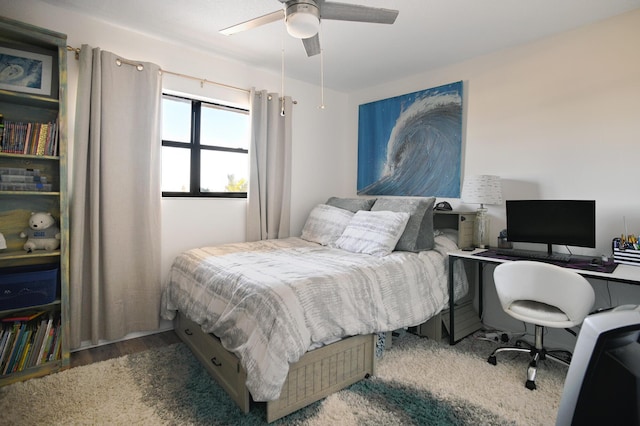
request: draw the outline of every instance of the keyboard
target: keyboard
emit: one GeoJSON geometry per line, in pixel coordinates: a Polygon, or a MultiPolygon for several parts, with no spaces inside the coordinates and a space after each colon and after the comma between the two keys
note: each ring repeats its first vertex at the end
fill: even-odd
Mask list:
{"type": "Polygon", "coordinates": [[[569,262],[571,258],[571,254],[553,253],[550,255],[546,252],[529,250],[513,249],[495,249],[496,254],[504,256],[514,257],[527,260],[550,261],[561,262],[565,263],[569,262]]]}

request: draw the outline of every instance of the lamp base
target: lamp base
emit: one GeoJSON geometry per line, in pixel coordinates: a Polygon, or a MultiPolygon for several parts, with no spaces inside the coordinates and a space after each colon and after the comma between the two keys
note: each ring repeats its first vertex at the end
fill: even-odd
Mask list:
{"type": "Polygon", "coordinates": [[[473,237],[473,243],[475,247],[480,248],[488,248],[490,243],[489,226],[489,218],[486,208],[481,207],[477,209],[476,216],[474,224],[473,237]]]}

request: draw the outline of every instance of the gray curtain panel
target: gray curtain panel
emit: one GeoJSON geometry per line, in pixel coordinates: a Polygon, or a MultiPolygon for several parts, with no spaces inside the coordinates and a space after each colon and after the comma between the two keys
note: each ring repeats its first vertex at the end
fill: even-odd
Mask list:
{"type": "Polygon", "coordinates": [[[73,156],[72,180],[70,198],[70,346],[77,349],[83,341],[116,340],[132,332],[158,329],[161,290],[160,243],[161,230],[160,141],[161,78],[159,66],[149,63],[131,63],[109,52],[83,45],[81,49],[73,156]]]}
{"type": "Polygon", "coordinates": [[[250,108],[251,112],[250,179],[248,197],[246,240],[251,241],[289,237],[290,231],[291,164],[292,99],[286,96],[283,102],[279,95],[265,91],[256,91],[252,89],[250,96],[251,104],[250,108]]]}

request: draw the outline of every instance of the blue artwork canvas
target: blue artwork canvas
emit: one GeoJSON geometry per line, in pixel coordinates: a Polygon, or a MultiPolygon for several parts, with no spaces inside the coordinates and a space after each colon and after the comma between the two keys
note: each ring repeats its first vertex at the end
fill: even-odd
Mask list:
{"type": "Polygon", "coordinates": [[[365,104],[359,106],[357,193],[363,195],[428,196],[460,198],[461,157],[462,145],[463,85],[462,81],[365,104]]]}

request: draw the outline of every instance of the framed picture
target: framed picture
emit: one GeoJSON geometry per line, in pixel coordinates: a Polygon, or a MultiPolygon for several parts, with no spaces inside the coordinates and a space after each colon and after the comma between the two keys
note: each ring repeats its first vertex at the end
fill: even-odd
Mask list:
{"type": "Polygon", "coordinates": [[[0,89],[46,96],[52,96],[52,75],[53,57],[50,55],[0,46],[0,89]]]}
{"type": "Polygon", "coordinates": [[[463,118],[463,82],[459,81],[441,86],[365,104],[359,105],[357,193],[361,195],[428,196],[459,198],[460,188],[463,118]]]}

